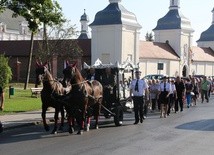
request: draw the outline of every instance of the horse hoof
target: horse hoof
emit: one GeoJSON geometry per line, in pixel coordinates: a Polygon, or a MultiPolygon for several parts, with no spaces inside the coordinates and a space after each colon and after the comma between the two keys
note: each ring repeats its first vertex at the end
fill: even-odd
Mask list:
{"type": "Polygon", "coordinates": [[[72,134],[74,133],[74,128],[72,127],[69,128],[69,133],[72,134]]]}
{"type": "Polygon", "coordinates": [[[90,125],[88,124],[86,128],[87,133],[90,129],[90,125]]]}
{"type": "Polygon", "coordinates": [[[96,127],[95,125],[95,129],[99,129],[98,124],[96,127]]]}
{"type": "Polygon", "coordinates": [[[83,134],[83,130],[79,130],[77,133],[78,135],[82,135],[83,134]]]}
{"type": "Polygon", "coordinates": [[[53,134],[57,134],[57,131],[54,130],[50,133],[53,134]]]}

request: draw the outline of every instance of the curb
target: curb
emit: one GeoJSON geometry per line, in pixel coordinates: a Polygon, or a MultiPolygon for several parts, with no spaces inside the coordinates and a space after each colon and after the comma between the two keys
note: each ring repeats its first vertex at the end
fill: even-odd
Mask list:
{"type": "Polygon", "coordinates": [[[15,125],[13,125],[5,127],[4,123],[3,126],[3,130],[6,131],[14,129],[19,128],[30,126],[41,124],[43,122],[40,122],[36,121],[36,122],[22,123],[15,125]]]}
{"type": "MultiPolygon", "coordinates": [[[[25,127],[37,125],[43,124],[42,121],[35,121],[35,122],[33,121],[31,122],[26,123],[22,123],[15,125],[10,125],[12,126],[8,125],[9,126],[5,127],[4,123],[2,123],[3,131],[8,131],[13,129],[25,127]]],[[[97,124],[101,125],[104,125],[114,123],[114,120],[108,120],[106,121],[101,121],[97,124]]],[[[47,121],[50,122],[47,124],[52,124],[55,122],[53,121],[55,120],[51,119],[47,121]]]]}

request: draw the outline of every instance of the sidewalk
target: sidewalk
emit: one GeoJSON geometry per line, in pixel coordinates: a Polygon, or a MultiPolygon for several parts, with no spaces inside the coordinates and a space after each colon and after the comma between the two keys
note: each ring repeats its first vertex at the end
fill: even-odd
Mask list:
{"type": "MultiPolygon", "coordinates": [[[[21,127],[25,126],[34,125],[38,124],[42,122],[41,111],[41,110],[37,111],[23,112],[12,114],[11,114],[0,116],[0,120],[4,126],[4,130],[7,130],[12,129],[17,127],[21,127]]],[[[51,109],[47,111],[46,115],[46,119],[49,120],[53,120],[54,114],[54,110],[53,108],[49,108],[51,109]]]]}

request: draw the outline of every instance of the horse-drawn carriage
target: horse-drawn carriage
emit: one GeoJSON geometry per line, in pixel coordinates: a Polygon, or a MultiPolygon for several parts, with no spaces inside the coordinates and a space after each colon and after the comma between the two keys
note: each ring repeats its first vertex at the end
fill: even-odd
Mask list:
{"type": "Polygon", "coordinates": [[[133,78],[133,72],[137,67],[130,63],[126,63],[122,64],[116,63],[115,65],[111,64],[104,65],[100,61],[96,61],[95,65],[89,67],[86,63],[84,66],[86,70],[90,68],[94,68],[100,80],[96,80],[90,81],[85,79],[77,68],[75,63],[71,64],[68,63],[66,68],[63,71],[64,77],[63,82],[61,83],[53,78],[47,67],[47,65],[37,64],[38,66],[36,70],[37,77],[36,81],[40,81],[42,76],[43,88],[41,92],[42,106],[42,116],[45,129],[47,131],[49,130],[49,126],[46,122],[46,114],[47,108],[51,106],[55,108],[55,115],[54,117],[55,121],[54,128],[52,133],[57,133],[57,126],[58,114],[61,110],[62,119],[61,117],[61,125],[63,128],[64,118],[64,107],[67,113],[69,128],[69,133],[73,133],[74,129],[74,118],[79,126],[78,134],[82,134],[84,127],[85,118],[86,120],[86,129],[88,132],[90,125],[90,117],[93,115],[96,120],[95,124],[95,128],[98,128],[98,120],[100,113],[100,107],[102,106],[105,117],[114,116],[114,121],[116,126],[122,125],[123,119],[123,113],[125,109],[125,106],[128,101],[129,97],[128,84],[127,80],[125,81],[126,74],[129,74],[129,77],[133,78]],[[109,84],[105,85],[109,79],[104,76],[108,75],[103,71],[108,70],[112,71],[111,72],[114,77],[114,82],[109,84]],[[68,92],[64,90],[66,90],[62,83],[70,82],[70,88],[68,92]],[[93,114],[91,116],[90,109],[92,109],[93,114]],[[108,88],[108,93],[105,92],[106,88],[108,88]],[[108,100],[108,104],[106,104],[107,98],[108,100]],[[126,87],[124,86],[126,81],[126,87]]]}
{"type": "Polygon", "coordinates": [[[102,114],[107,118],[114,117],[114,122],[116,126],[121,126],[123,122],[123,114],[127,109],[132,108],[132,104],[129,97],[130,96],[129,91],[129,86],[130,82],[133,77],[134,70],[135,70],[139,67],[135,65],[134,65],[130,62],[126,62],[120,65],[117,61],[115,64],[102,64],[102,62],[98,59],[93,66],[88,66],[85,62],[84,65],[84,70],[89,73],[91,69],[93,69],[95,75],[94,79],[100,81],[103,86],[103,101],[101,105],[102,106],[101,113],[102,114]]]}

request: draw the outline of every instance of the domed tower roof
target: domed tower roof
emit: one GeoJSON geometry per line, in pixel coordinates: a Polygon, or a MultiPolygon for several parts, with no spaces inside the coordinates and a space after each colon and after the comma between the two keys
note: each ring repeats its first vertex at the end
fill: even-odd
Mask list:
{"type": "Polygon", "coordinates": [[[213,19],[212,24],[206,31],[202,32],[200,38],[197,42],[202,41],[214,41],[214,7],[212,11],[213,15],[213,19]]]}
{"type": "Polygon", "coordinates": [[[170,3],[169,11],[168,12],[165,16],[158,20],[157,25],[153,30],[160,30],[177,29],[183,29],[188,30],[193,32],[194,30],[192,29],[190,20],[183,15],[180,10],[180,5],[178,0],[177,1],[173,1],[171,0],[170,3]]]}
{"type": "Polygon", "coordinates": [[[95,16],[95,17],[94,21],[88,26],[108,25],[110,25],[121,24],[133,26],[141,28],[141,26],[137,21],[137,19],[134,13],[132,13],[125,9],[119,2],[121,2],[121,0],[109,0],[110,4],[103,10],[99,11],[95,16]]]}
{"type": "Polygon", "coordinates": [[[85,11],[86,11],[84,8],[84,13],[81,17],[80,19],[81,25],[81,33],[79,37],[77,38],[80,39],[89,39],[88,30],[88,24],[89,20],[88,16],[85,11]]]}
{"type": "Polygon", "coordinates": [[[89,17],[88,16],[85,12],[85,8],[84,10],[84,14],[81,16],[80,21],[89,21],[89,17]]]}

